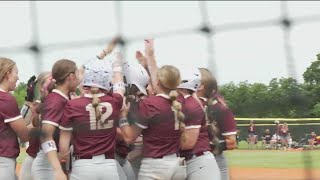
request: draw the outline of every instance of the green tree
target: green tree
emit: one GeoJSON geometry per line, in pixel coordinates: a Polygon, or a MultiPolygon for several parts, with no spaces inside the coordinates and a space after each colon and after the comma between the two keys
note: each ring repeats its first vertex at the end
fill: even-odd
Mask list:
{"type": "Polygon", "coordinates": [[[16,100],[18,104],[18,105],[20,109],[25,101],[26,93],[26,83],[20,82],[22,83],[19,83],[15,90],[13,94],[14,97],[15,95],[16,100]]]}
{"type": "Polygon", "coordinates": [[[311,64],[303,74],[303,77],[306,84],[312,86],[319,86],[320,84],[320,54],[317,55],[317,60],[311,63],[311,64]]]}

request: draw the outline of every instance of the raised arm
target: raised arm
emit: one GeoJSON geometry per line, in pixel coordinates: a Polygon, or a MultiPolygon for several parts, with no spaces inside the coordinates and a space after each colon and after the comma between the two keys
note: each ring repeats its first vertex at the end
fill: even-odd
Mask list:
{"type": "Polygon", "coordinates": [[[143,42],[145,42],[145,51],[147,63],[148,70],[150,74],[151,82],[152,87],[155,88],[157,87],[157,77],[158,69],[157,64],[154,53],[153,39],[147,39],[143,42]]]}
{"type": "Polygon", "coordinates": [[[113,38],[111,42],[100,52],[97,56],[98,59],[102,59],[106,56],[112,53],[112,52],[119,41],[120,41],[120,37],[116,37],[114,38],[113,38]]]}
{"type": "Polygon", "coordinates": [[[118,52],[116,52],[115,55],[115,59],[112,63],[113,75],[113,89],[114,93],[117,93],[123,96],[124,96],[125,90],[125,84],[123,82],[123,76],[122,71],[123,59],[122,55],[118,52]]]}

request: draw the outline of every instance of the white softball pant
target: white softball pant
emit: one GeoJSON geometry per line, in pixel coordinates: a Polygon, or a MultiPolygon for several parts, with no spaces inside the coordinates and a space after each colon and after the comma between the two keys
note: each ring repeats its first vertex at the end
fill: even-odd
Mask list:
{"type": "Polygon", "coordinates": [[[180,157],[177,157],[176,153],[162,157],[164,158],[143,158],[142,161],[138,177],[138,180],[184,180],[186,177],[186,166],[182,164],[182,161],[180,157]]]}
{"type": "Polygon", "coordinates": [[[54,172],[52,166],[51,166],[45,153],[41,150],[37,153],[37,155],[32,164],[31,173],[34,180],[54,180],[54,172]]]}
{"type": "MultiPolygon", "coordinates": [[[[127,180],[136,180],[136,177],[134,172],[129,161],[125,158],[123,158],[119,156],[116,154],[115,156],[117,161],[119,162],[120,167],[119,174],[121,173],[121,169],[122,169],[124,174],[125,174],[127,180]]],[[[123,177],[122,179],[120,174],[120,179],[123,180],[123,177]]]]}
{"type": "Polygon", "coordinates": [[[143,158],[141,157],[139,157],[133,160],[129,161],[130,163],[136,178],[137,180],[138,176],[140,169],[141,163],[143,158]]]}
{"type": "Polygon", "coordinates": [[[211,152],[208,151],[203,153],[205,154],[191,159],[186,162],[187,166],[187,180],[220,180],[220,171],[214,156],[211,152]]]}
{"type": "Polygon", "coordinates": [[[15,168],[16,170],[16,159],[14,158],[0,157],[0,180],[16,180],[17,176],[16,178],[15,168]]]}
{"type": "Polygon", "coordinates": [[[21,168],[19,178],[19,180],[33,180],[31,170],[33,162],[35,158],[32,157],[28,155],[27,156],[23,162],[21,168]]]}
{"type": "Polygon", "coordinates": [[[73,161],[73,165],[72,170],[70,176],[70,180],[120,180],[120,179],[117,167],[117,163],[115,159],[105,159],[105,155],[96,155],[98,156],[93,156],[92,159],[81,159],[73,161]]]}
{"type": "Polygon", "coordinates": [[[138,174],[140,169],[142,158],[143,160],[143,148],[142,150],[143,146],[141,145],[139,146],[135,145],[132,151],[131,150],[127,156],[127,159],[130,163],[133,170],[135,174],[136,179],[138,178],[138,174]]]}
{"type": "Polygon", "coordinates": [[[221,178],[221,180],[229,180],[228,166],[226,157],[225,157],[223,153],[222,154],[215,156],[216,160],[217,163],[220,170],[221,178]]]}

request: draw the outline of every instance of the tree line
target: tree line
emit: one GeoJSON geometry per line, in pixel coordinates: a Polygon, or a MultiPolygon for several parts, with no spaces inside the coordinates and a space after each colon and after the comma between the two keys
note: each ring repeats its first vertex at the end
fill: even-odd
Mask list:
{"type": "Polygon", "coordinates": [[[221,95],[223,95],[229,107],[234,113],[236,117],[251,117],[260,118],[264,117],[291,118],[297,118],[320,117],[320,54],[318,54],[316,59],[306,70],[303,74],[304,81],[300,84],[296,79],[290,78],[272,78],[268,84],[258,83],[249,83],[246,81],[236,84],[232,82],[219,86],[221,95]]]}

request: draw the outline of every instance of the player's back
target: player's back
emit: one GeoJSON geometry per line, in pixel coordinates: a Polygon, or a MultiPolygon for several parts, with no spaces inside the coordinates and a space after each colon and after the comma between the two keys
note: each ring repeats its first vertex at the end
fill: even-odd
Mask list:
{"type": "Polygon", "coordinates": [[[99,104],[97,108],[101,111],[101,119],[97,121],[95,108],[92,103],[92,95],[87,94],[83,97],[69,101],[66,107],[62,124],[62,126],[68,128],[72,128],[73,132],[74,156],[90,156],[108,153],[114,154],[115,141],[116,131],[116,123],[119,117],[120,110],[122,106],[122,96],[118,94],[97,94],[100,100],[99,104]]]}
{"type": "Polygon", "coordinates": [[[160,94],[162,95],[152,96],[147,98],[141,101],[139,105],[139,117],[137,122],[140,127],[144,127],[143,133],[144,155],[146,157],[162,157],[162,156],[178,152],[180,144],[180,136],[179,123],[176,117],[177,114],[172,107],[170,98],[168,95],[160,94]]]}

